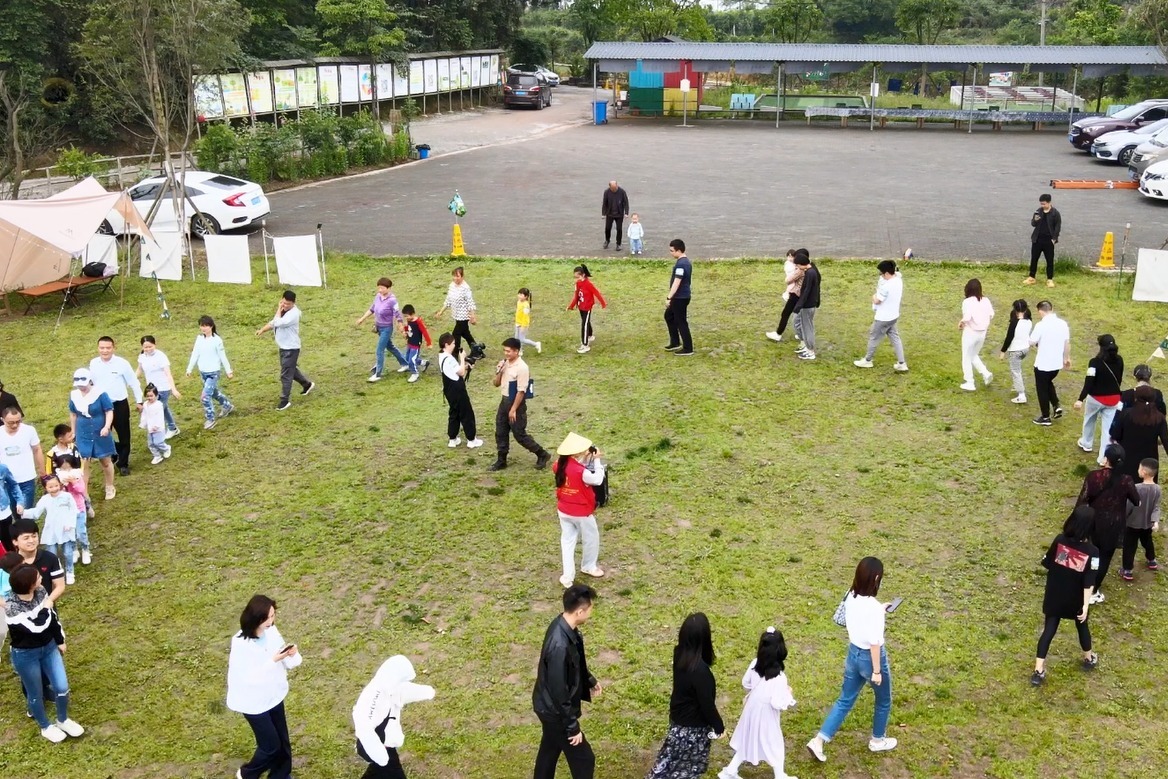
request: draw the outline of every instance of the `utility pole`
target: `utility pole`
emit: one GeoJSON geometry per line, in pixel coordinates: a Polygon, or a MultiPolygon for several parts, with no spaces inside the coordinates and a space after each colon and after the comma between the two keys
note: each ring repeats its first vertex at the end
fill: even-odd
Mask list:
{"type": "MultiPolygon", "coordinates": [[[[1040,46],[1045,46],[1046,32],[1046,26],[1047,16],[1046,16],[1048,0],[1040,0],[1040,46]]],[[[1039,71],[1038,78],[1038,87],[1043,86],[1043,73],[1039,71]]]]}

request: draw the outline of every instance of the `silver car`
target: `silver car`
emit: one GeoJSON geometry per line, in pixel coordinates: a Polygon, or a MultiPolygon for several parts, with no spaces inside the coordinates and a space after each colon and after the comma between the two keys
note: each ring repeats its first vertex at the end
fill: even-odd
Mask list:
{"type": "Polygon", "coordinates": [[[1139,145],[1132,154],[1128,164],[1129,176],[1132,181],[1138,181],[1148,166],[1158,161],[1168,159],[1168,130],[1161,130],[1150,139],[1139,145]]]}

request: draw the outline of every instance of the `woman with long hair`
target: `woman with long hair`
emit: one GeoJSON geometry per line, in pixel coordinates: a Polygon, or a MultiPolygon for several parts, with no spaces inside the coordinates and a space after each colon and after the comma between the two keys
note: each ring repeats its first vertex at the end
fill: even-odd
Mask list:
{"type": "Polygon", "coordinates": [[[1077,445],[1083,452],[1091,452],[1094,448],[1095,427],[1098,419],[1101,433],[1099,464],[1103,463],[1103,452],[1109,439],[1109,432],[1121,401],[1121,380],[1124,364],[1115,339],[1109,333],[1098,337],[1099,353],[1089,361],[1080,397],[1074,404],[1075,410],[1084,410],[1083,430],[1077,445]]]}
{"type": "Polygon", "coordinates": [[[227,417],[235,408],[228,398],[219,388],[220,373],[225,373],[228,378],[233,378],[233,372],[227,357],[223,340],[218,334],[214,319],[208,315],[202,315],[198,321],[200,333],[196,338],[186,371],[188,377],[197,366],[203,387],[200,397],[205,417],[204,429],[211,429],[216,425],[218,420],[227,417]],[[212,400],[219,404],[218,416],[215,415],[212,400]]]}
{"type": "Polygon", "coordinates": [[[256,750],[251,760],[238,770],[236,779],[257,779],[267,772],[271,779],[290,779],[292,766],[292,756],[288,729],[283,702],[289,690],[286,671],[301,665],[302,659],[295,644],[286,644],[275,626],[276,602],[267,596],[258,593],[250,599],[240,616],[240,630],[232,639],[229,659],[226,702],[227,708],[243,715],[252,729],[256,740],[256,750]]]}
{"type": "Polygon", "coordinates": [[[1132,406],[1117,414],[1110,430],[1111,439],[1122,446],[1127,456],[1123,472],[1137,480],[1140,461],[1144,459],[1158,459],[1159,444],[1168,453],[1168,423],[1164,414],[1156,406],[1157,390],[1150,385],[1142,384],[1134,388],[1132,406]]]}
{"type": "Polygon", "coordinates": [[[1136,506],[1140,505],[1140,497],[1135,488],[1133,480],[1125,471],[1126,456],[1124,448],[1116,443],[1105,448],[1103,465],[1086,476],[1075,507],[1088,506],[1094,509],[1094,530],[1091,540],[1098,549],[1098,570],[1094,583],[1094,594],[1091,603],[1102,603],[1105,599],[1101,589],[1116,549],[1120,547],[1125,530],[1129,502],[1136,506]]]}
{"type": "Polygon", "coordinates": [[[1093,600],[1093,589],[1100,566],[1099,551],[1090,541],[1094,533],[1096,512],[1089,506],[1081,505],[1076,507],[1060,534],[1055,538],[1042,561],[1042,565],[1048,570],[1043,602],[1044,628],[1038,643],[1034,671],[1030,681],[1033,686],[1040,686],[1046,679],[1045,662],[1051,642],[1062,619],[1074,619],[1083,653],[1082,664],[1084,670],[1092,670],[1097,666],[1098,657],[1092,650],[1092,641],[1087,620],[1089,607],[1093,600]]]}
{"type": "Polygon", "coordinates": [[[857,698],[865,684],[870,684],[875,694],[875,706],[869,750],[873,752],[889,751],[897,746],[897,739],[886,736],[892,701],[890,668],[884,645],[885,618],[887,606],[876,599],[883,577],[883,564],[877,557],[865,557],[857,565],[852,585],[844,599],[846,626],[849,642],[845,663],[841,694],[829,712],[816,736],[808,742],[807,748],[820,763],[826,760],[824,749],[826,743],[831,741],[854,706],[857,698]]]}
{"type": "Polygon", "coordinates": [[[604,483],[605,472],[600,453],[589,440],[573,432],[568,434],[557,450],[558,460],[553,465],[556,489],[557,511],[561,526],[561,544],[563,571],[560,581],[565,588],[572,587],[575,575],[575,550],[578,540],[583,539],[581,572],[593,577],[603,577],[605,572],[597,565],[599,550],[599,532],[594,513],[597,502],[594,487],[604,483]]]}
{"type": "Polygon", "coordinates": [[[700,612],[688,615],[681,626],[673,657],[673,681],[669,713],[669,728],[664,742],[646,779],[699,779],[708,769],[711,738],[720,737],[724,731],[724,724],[716,706],[716,683],[711,668],[715,660],[710,624],[705,614],[700,612]]]}
{"type": "Polygon", "coordinates": [[[965,298],[962,305],[962,318],[957,324],[962,333],[962,360],[963,382],[959,388],[968,391],[975,391],[974,374],[975,369],[982,377],[985,384],[989,385],[993,377],[981,358],[980,353],[985,341],[989,326],[994,316],[994,311],[990,300],[983,296],[982,286],[979,280],[975,278],[967,282],[964,289],[965,298]]]}

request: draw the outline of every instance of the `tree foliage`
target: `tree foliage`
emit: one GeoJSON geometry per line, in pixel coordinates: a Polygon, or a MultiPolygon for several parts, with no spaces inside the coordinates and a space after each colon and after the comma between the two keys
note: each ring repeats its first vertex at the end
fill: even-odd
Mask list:
{"type": "Polygon", "coordinates": [[[896,13],[896,21],[902,32],[911,37],[916,44],[931,45],[935,44],[942,33],[955,26],[960,19],[961,7],[958,0],[900,0],[896,13]]]}
{"type": "Polygon", "coordinates": [[[810,0],[775,0],[761,11],[760,18],[765,28],[769,30],[774,40],[786,43],[801,43],[811,40],[824,26],[825,17],[818,4],[810,0]]]}
{"type": "Polygon", "coordinates": [[[346,55],[359,56],[374,62],[384,61],[392,54],[401,50],[406,41],[406,33],[395,25],[398,16],[389,6],[386,0],[317,0],[316,10],[321,22],[321,36],[324,42],[319,53],[326,56],[339,56],[346,55]]]}

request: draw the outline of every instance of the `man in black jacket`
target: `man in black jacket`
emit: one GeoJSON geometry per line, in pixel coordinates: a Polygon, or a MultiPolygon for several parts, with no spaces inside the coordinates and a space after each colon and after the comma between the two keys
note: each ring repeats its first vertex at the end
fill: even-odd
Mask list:
{"type": "Polygon", "coordinates": [[[616,228],[616,251],[620,252],[623,235],[623,219],[629,212],[629,202],[627,194],[623,188],[619,187],[617,181],[611,180],[603,195],[602,202],[602,215],[605,219],[605,249],[609,248],[611,241],[612,228],[615,222],[616,228]]]}
{"type": "Polygon", "coordinates": [[[535,764],[534,779],[554,779],[559,756],[563,753],[568,764],[572,779],[593,779],[595,766],[595,756],[580,727],[581,703],[601,694],[603,688],[587,669],[583,639],[578,629],[591,615],[595,591],[586,585],[573,585],[565,590],[563,597],[563,613],[557,616],[546,631],[537,671],[537,678],[532,697],[533,709],[542,724],[542,737],[535,764]]]}
{"type": "Polygon", "coordinates": [[[1058,242],[1061,229],[1061,216],[1057,209],[1053,209],[1051,194],[1042,194],[1039,199],[1039,207],[1032,216],[1031,223],[1033,227],[1031,238],[1032,243],[1031,258],[1028,277],[1023,284],[1035,284],[1038,260],[1040,256],[1045,256],[1046,264],[1047,287],[1054,287],[1053,277],[1054,271],[1054,245],[1058,242]]]}

